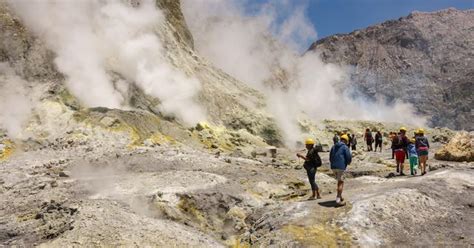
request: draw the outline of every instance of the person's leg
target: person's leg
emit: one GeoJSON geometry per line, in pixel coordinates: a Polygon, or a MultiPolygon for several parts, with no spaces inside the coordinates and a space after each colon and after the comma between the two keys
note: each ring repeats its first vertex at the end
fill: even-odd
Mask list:
{"type": "Polygon", "coordinates": [[[395,151],[392,147],[392,159],[394,159],[394,155],[395,151]]]}
{"type": "Polygon", "coordinates": [[[337,198],[342,199],[340,200],[344,199],[342,197],[343,188],[344,184],[344,181],[340,180],[339,179],[337,186],[337,198]]]}
{"type": "Polygon", "coordinates": [[[414,172],[416,176],[418,168],[419,161],[417,156],[415,156],[414,159],[415,163],[414,161],[414,172]]]}
{"type": "Polygon", "coordinates": [[[316,168],[309,168],[311,169],[306,169],[309,182],[311,186],[312,194],[311,198],[315,198],[317,189],[317,186],[315,182],[315,178],[316,168]]]}
{"type": "Polygon", "coordinates": [[[419,156],[419,164],[421,175],[424,175],[424,170],[425,172],[424,166],[424,162],[422,157],[424,156],[419,156]]]}
{"type": "Polygon", "coordinates": [[[313,178],[314,176],[313,183],[314,181],[315,190],[313,192],[313,196],[315,196],[318,198],[316,199],[321,199],[321,194],[320,196],[319,188],[316,182],[316,177],[315,177],[317,172],[317,168],[314,168],[314,174],[313,178]]]}
{"type": "Polygon", "coordinates": [[[427,156],[425,155],[423,155],[419,157],[420,161],[421,168],[422,174],[422,175],[426,174],[426,164],[427,156]]]}
{"type": "Polygon", "coordinates": [[[410,168],[410,174],[413,175],[414,175],[415,158],[416,157],[410,156],[409,160],[410,168]]]}
{"type": "Polygon", "coordinates": [[[400,163],[400,175],[405,175],[403,171],[404,169],[404,161],[403,159],[400,163]]]}

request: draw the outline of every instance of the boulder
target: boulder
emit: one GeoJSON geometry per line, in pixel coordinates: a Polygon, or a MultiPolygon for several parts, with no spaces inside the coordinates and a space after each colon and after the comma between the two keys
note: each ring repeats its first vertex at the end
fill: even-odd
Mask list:
{"type": "Polygon", "coordinates": [[[474,132],[459,132],[451,139],[449,143],[435,153],[435,159],[439,160],[452,161],[462,162],[463,161],[469,162],[474,161],[474,152],[473,148],[474,136],[474,132]]]}

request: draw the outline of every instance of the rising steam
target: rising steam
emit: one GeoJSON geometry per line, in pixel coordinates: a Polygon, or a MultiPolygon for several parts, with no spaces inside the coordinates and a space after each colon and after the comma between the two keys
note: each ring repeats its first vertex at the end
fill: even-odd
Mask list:
{"type": "Polygon", "coordinates": [[[8,0],[9,4],[21,18],[27,27],[43,40],[49,48],[55,52],[57,56],[55,60],[57,67],[67,78],[66,83],[69,90],[85,105],[89,107],[102,106],[112,108],[124,108],[127,104],[127,95],[130,83],[134,83],[146,93],[159,98],[161,102],[160,109],[164,114],[172,114],[187,124],[193,124],[205,118],[205,113],[194,100],[201,87],[200,82],[195,79],[189,78],[168,63],[162,43],[156,32],[164,20],[163,14],[157,9],[153,0],[134,1],[139,4],[133,4],[128,1],[111,0],[95,1],[90,0],[78,1],[8,0]],[[118,74],[121,79],[112,79],[110,72],[118,74]]]}
{"type": "Polygon", "coordinates": [[[34,102],[29,86],[28,82],[20,78],[8,64],[4,63],[0,63],[0,107],[1,105],[0,114],[0,128],[5,128],[9,136],[13,138],[17,138],[21,136],[24,125],[28,118],[33,108],[34,102]]]}
{"type": "Polygon", "coordinates": [[[253,10],[245,9],[251,2],[246,1],[202,0],[183,0],[183,11],[192,32],[197,50],[226,72],[240,80],[266,93],[269,107],[283,132],[288,145],[292,145],[297,140],[301,138],[301,132],[297,124],[299,114],[303,112],[313,120],[330,119],[345,119],[391,121],[420,125],[424,123],[424,119],[414,115],[413,109],[410,105],[398,102],[389,106],[381,99],[371,102],[362,97],[349,97],[350,89],[341,90],[342,83],[349,78],[349,70],[336,65],[324,63],[316,52],[308,52],[302,57],[297,52],[306,50],[308,41],[316,39],[316,32],[304,13],[305,6],[291,1],[273,1],[269,4],[262,5],[253,10]]]}

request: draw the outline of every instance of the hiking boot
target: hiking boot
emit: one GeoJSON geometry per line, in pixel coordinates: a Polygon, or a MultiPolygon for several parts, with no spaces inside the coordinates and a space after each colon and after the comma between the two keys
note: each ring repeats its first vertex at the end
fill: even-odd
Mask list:
{"type": "Polygon", "coordinates": [[[399,173],[399,168],[397,166],[396,172],[399,173]]]}
{"type": "Polygon", "coordinates": [[[406,175],[402,172],[401,171],[400,176],[404,176],[406,175]]]}

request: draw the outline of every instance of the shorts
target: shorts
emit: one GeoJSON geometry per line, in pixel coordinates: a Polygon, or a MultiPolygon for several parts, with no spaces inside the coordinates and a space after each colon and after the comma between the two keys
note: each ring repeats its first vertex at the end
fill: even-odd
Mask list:
{"type": "Polygon", "coordinates": [[[395,151],[395,157],[397,162],[404,163],[406,154],[405,155],[405,151],[402,149],[398,149],[396,150],[395,151]]]}
{"type": "Polygon", "coordinates": [[[339,169],[332,169],[333,172],[337,181],[344,181],[345,178],[344,173],[345,175],[345,170],[339,169]]]}
{"type": "Polygon", "coordinates": [[[419,150],[417,151],[418,155],[419,156],[428,156],[428,150],[419,150]]]}

